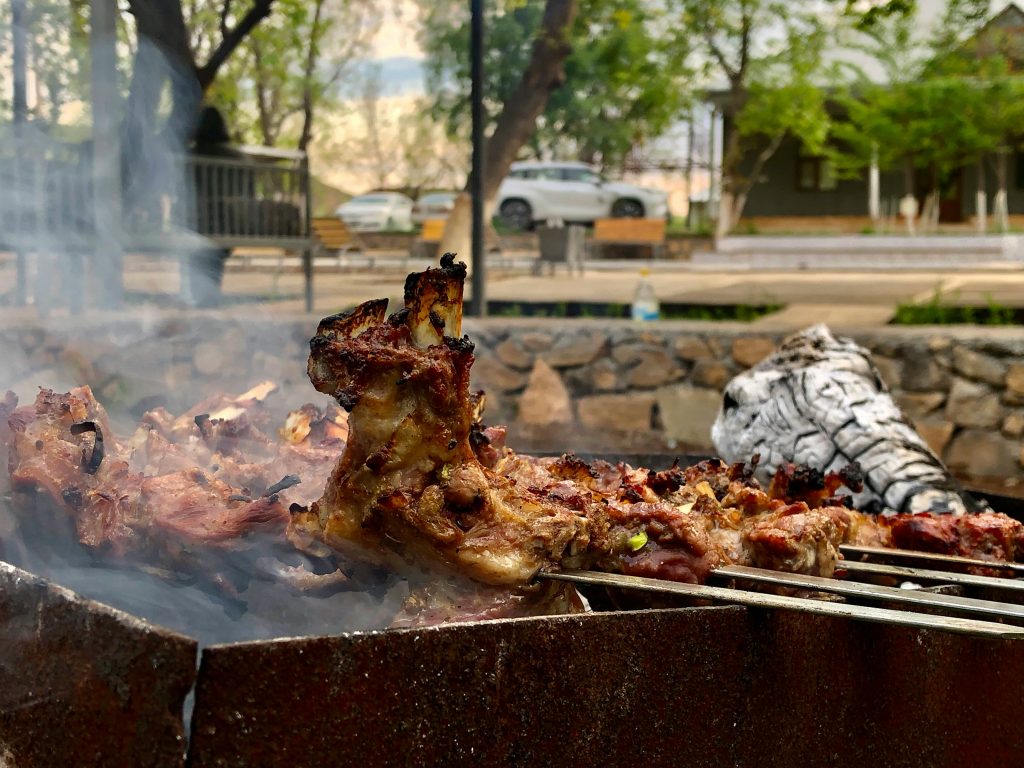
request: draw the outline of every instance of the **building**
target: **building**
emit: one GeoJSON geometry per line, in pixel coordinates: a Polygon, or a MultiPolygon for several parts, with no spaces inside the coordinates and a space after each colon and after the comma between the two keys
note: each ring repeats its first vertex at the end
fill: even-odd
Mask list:
{"type": "MultiPolygon", "coordinates": [[[[740,223],[733,231],[823,231],[860,232],[872,227],[869,174],[866,170],[860,178],[838,178],[827,158],[808,154],[797,139],[787,137],[763,167],[758,181],[750,190],[740,223]]],[[[1024,69],[1024,11],[1016,3],[1009,3],[963,44],[981,53],[991,53],[996,45],[1016,69],[1024,69]]],[[[970,227],[977,214],[978,166],[973,163],[955,171],[944,181],[940,191],[939,223],[970,227]]],[[[906,192],[903,170],[883,171],[878,176],[878,218],[898,227],[899,202],[906,192]]],[[[1024,224],[1024,147],[1013,148],[1008,164],[1007,205],[1012,220],[1024,224]]],[[[732,126],[729,115],[727,92],[712,92],[710,100],[722,113],[723,144],[728,141],[732,126]]],[[[930,186],[927,174],[923,170],[918,172],[914,181],[914,193],[921,208],[930,186]]],[[[988,211],[992,210],[991,199],[997,188],[994,170],[986,163],[985,189],[988,197],[988,211]]],[[[741,173],[749,173],[755,161],[755,152],[749,152],[741,163],[741,173]]]]}

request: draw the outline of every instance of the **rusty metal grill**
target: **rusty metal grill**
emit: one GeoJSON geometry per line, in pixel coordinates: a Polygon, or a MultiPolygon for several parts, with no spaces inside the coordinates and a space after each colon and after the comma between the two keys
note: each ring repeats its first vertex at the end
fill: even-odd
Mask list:
{"type": "Polygon", "coordinates": [[[227,766],[588,764],[793,766],[798,765],[1011,766],[1024,745],[1024,721],[1014,715],[1024,704],[1024,643],[831,616],[727,606],[614,612],[210,646],[201,651],[187,756],[180,712],[195,675],[196,642],[84,600],[8,565],[0,571],[0,751],[8,765],[152,765],[227,766]]]}

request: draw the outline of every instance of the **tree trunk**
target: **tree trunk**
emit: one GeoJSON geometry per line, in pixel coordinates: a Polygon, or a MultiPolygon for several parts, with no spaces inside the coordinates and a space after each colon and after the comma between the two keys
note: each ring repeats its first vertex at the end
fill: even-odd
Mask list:
{"type": "Polygon", "coordinates": [[[880,177],[877,153],[877,147],[873,147],[872,150],[869,168],[869,180],[868,211],[871,222],[872,228],[877,230],[880,223],[880,177]]]}
{"type": "Polygon", "coordinates": [[[998,230],[1004,233],[1009,230],[1007,198],[1007,169],[1006,164],[1007,148],[1000,148],[997,154],[996,163],[997,192],[994,199],[993,210],[998,230]]]}
{"type": "Polygon", "coordinates": [[[742,178],[738,172],[738,168],[734,171],[729,181],[728,189],[723,188],[723,193],[718,225],[716,229],[716,237],[724,237],[739,222],[745,207],[750,191],[756,183],[765,165],[777,151],[786,134],[782,134],[774,136],[758,155],[747,178],[742,178]]]}
{"type": "Polygon", "coordinates": [[[201,94],[179,0],[131,0],[130,9],[135,17],[138,41],[122,129],[122,155],[121,180],[125,217],[152,224],[163,219],[168,200],[179,199],[184,195],[183,180],[171,157],[183,151],[190,139],[201,98],[201,94]],[[164,126],[158,120],[159,103],[166,84],[170,87],[172,110],[164,126]]]}
{"type": "Polygon", "coordinates": [[[912,158],[906,157],[904,160],[904,185],[905,193],[900,202],[900,213],[905,219],[908,234],[912,236],[916,234],[915,229],[915,221],[917,213],[917,205],[914,186],[914,169],[912,158]]]}
{"type": "Polygon", "coordinates": [[[987,230],[987,197],[985,183],[985,172],[984,157],[979,155],[976,165],[977,170],[976,209],[976,223],[979,234],[984,235],[987,230]]]}
{"type": "MultiPolygon", "coordinates": [[[[547,0],[529,62],[515,91],[505,102],[497,119],[493,134],[487,143],[483,182],[485,219],[489,221],[497,192],[517,154],[536,129],[536,122],[546,106],[549,95],[564,82],[564,63],[571,50],[568,34],[577,10],[577,0],[547,0]]],[[[451,252],[469,256],[471,241],[471,201],[468,193],[462,193],[448,218],[440,246],[440,253],[451,252]]]]}
{"type": "Polygon", "coordinates": [[[728,142],[724,148],[721,171],[721,188],[715,232],[715,240],[723,238],[729,234],[737,220],[734,216],[735,209],[736,191],[741,181],[739,170],[742,154],[738,131],[734,124],[728,138],[728,142]]]}
{"type": "Polygon", "coordinates": [[[941,184],[941,175],[937,166],[933,166],[932,170],[931,187],[932,185],[931,194],[933,202],[929,220],[929,228],[933,233],[937,232],[941,214],[941,199],[942,195],[941,184]]]}
{"type": "Polygon", "coordinates": [[[734,198],[732,192],[723,184],[718,206],[718,214],[715,229],[715,241],[719,240],[728,235],[732,228],[734,223],[732,217],[734,206],[734,198]]]}
{"type": "Polygon", "coordinates": [[[260,46],[254,38],[251,45],[254,74],[254,80],[253,87],[256,99],[258,119],[262,139],[265,146],[271,147],[275,146],[277,137],[271,113],[271,109],[265,84],[265,74],[262,50],[260,46]]]}
{"type": "Polygon", "coordinates": [[[126,113],[126,138],[130,144],[140,136],[155,135],[160,132],[156,124],[157,111],[164,84],[169,82],[171,87],[172,111],[167,133],[175,139],[187,140],[201,100],[201,91],[184,21],[180,0],[129,0],[129,7],[136,21],[138,45],[134,60],[126,113]]]}
{"type": "Polygon", "coordinates": [[[321,36],[320,28],[324,4],[324,0],[315,0],[315,8],[313,21],[310,34],[309,47],[305,64],[302,98],[302,106],[303,122],[298,147],[302,151],[306,151],[312,139],[312,130],[314,115],[313,77],[319,58],[319,44],[321,36]]]}

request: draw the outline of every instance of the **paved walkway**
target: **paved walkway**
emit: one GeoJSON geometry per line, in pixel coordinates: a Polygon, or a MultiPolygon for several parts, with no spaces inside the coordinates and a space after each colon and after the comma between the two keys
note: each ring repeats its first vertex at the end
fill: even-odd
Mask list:
{"type": "MultiPolygon", "coordinates": [[[[1005,306],[1024,307],[1024,269],[925,270],[921,271],[826,270],[772,271],[694,270],[683,262],[658,262],[651,277],[661,302],[686,304],[785,305],[783,311],[756,321],[760,327],[797,327],[824,320],[837,327],[861,327],[887,323],[898,303],[928,301],[938,294],[945,303],[968,303],[983,306],[991,301],[1005,306]]],[[[603,264],[601,270],[588,269],[585,275],[568,275],[563,269],[554,275],[531,275],[527,263],[504,262],[490,268],[487,293],[490,300],[534,302],[606,302],[627,304],[632,300],[642,263],[603,264]]],[[[316,313],[325,314],[346,308],[368,299],[386,296],[400,302],[405,274],[427,264],[397,258],[378,261],[374,268],[320,264],[314,279],[316,313]]],[[[231,267],[225,277],[225,293],[234,300],[230,312],[245,313],[258,300],[266,311],[291,314],[303,312],[303,279],[301,273],[288,265],[281,271],[274,261],[263,265],[256,263],[245,268],[231,267]]],[[[148,259],[128,259],[125,285],[131,291],[163,295],[171,302],[179,287],[178,269],[174,262],[148,259]]],[[[12,264],[0,264],[0,291],[11,290],[15,278],[12,264]]]]}

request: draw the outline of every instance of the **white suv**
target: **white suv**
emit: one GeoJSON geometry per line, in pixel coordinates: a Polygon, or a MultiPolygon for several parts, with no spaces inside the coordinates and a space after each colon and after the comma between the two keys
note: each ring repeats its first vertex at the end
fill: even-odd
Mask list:
{"type": "Polygon", "coordinates": [[[663,191],[639,187],[624,183],[606,181],[593,167],[577,162],[520,162],[512,164],[510,172],[499,188],[496,209],[503,223],[512,228],[527,229],[535,223],[555,219],[567,222],[591,223],[598,219],[611,217],[664,218],[668,216],[667,195],[663,191]]]}

